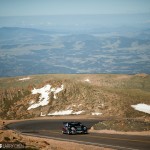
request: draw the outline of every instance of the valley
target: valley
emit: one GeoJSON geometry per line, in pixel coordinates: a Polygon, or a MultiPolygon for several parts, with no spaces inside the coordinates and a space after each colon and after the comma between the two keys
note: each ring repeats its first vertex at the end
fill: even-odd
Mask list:
{"type": "MultiPolygon", "coordinates": [[[[44,30],[28,28],[12,27],[2,27],[0,30],[0,76],[3,77],[21,76],[25,75],[44,74],[85,74],[108,73],[119,74],[132,74],[145,73],[149,74],[150,66],[150,50],[149,52],[150,44],[150,31],[148,30],[139,29],[138,31],[133,31],[125,33],[123,32],[125,29],[121,27],[122,31],[116,31],[116,29],[110,29],[109,33],[107,30],[101,31],[93,31],[90,28],[87,34],[85,31],[75,33],[71,31],[70,33],[66,32],[62,33],[54,33],[50,30],[44,30]]],[[[130,30],[130,27],[127,27],[127,30],[130,30]]]]}

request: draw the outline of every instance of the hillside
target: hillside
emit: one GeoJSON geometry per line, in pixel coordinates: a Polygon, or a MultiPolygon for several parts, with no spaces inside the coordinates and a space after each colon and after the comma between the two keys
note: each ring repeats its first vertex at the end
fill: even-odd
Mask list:
{"type": "Polygon", "coordinates": [[[68,115],[88,115],[102,117],[110,117],[133,118],[137,118],[142,117],[149,118],[150,114],[150,108],[149,110],[150,102],[150,75],[145,74],[133,75],[126,75],[104,74],[49,74],[45,75],[35,75],[23,77],[0,78],[0,115],[1,119],[21,119],[32,118],[41,116],[68,115]],[[137,104],[141,105],[145,104],[145,109],[139,108],[137,104]]]}

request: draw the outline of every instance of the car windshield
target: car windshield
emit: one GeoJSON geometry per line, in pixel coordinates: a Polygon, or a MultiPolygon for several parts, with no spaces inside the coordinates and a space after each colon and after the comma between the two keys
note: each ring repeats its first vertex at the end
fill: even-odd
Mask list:
{"type": "Polygon", "coordinates": [[[81,126],[81,123],[77,123],[79,122],[75,123],[77,122],[73,123],[75,122],[71,123],[68,125],[77,126],[81,126]]]}

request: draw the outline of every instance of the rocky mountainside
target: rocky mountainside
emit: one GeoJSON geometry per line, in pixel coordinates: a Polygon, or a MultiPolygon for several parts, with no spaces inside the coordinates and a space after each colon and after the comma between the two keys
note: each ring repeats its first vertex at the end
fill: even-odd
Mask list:
{"type": "Polygon", "coordinates": [[[93,115],[107,117],[122,117],[127,118],[146,117],[150,117],[150,75],[145,74],[133,75],[125,75],[103,74],[50,74],[48,75],[38,75],[23,77],[4,78],[0,78],[0,115],[1,119],[21,119],[37,117],[60,115],[93,115]]]}

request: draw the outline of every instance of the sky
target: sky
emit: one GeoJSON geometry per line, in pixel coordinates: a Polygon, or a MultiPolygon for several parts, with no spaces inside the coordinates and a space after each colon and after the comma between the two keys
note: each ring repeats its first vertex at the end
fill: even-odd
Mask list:
{"type": "Polygon", "coordinates": [[[84,14],[125,14],[146,13],[150,13],[150,0],[0,0],[0,16],[24,16],[45,15],[55,15],[84,14]]]}

